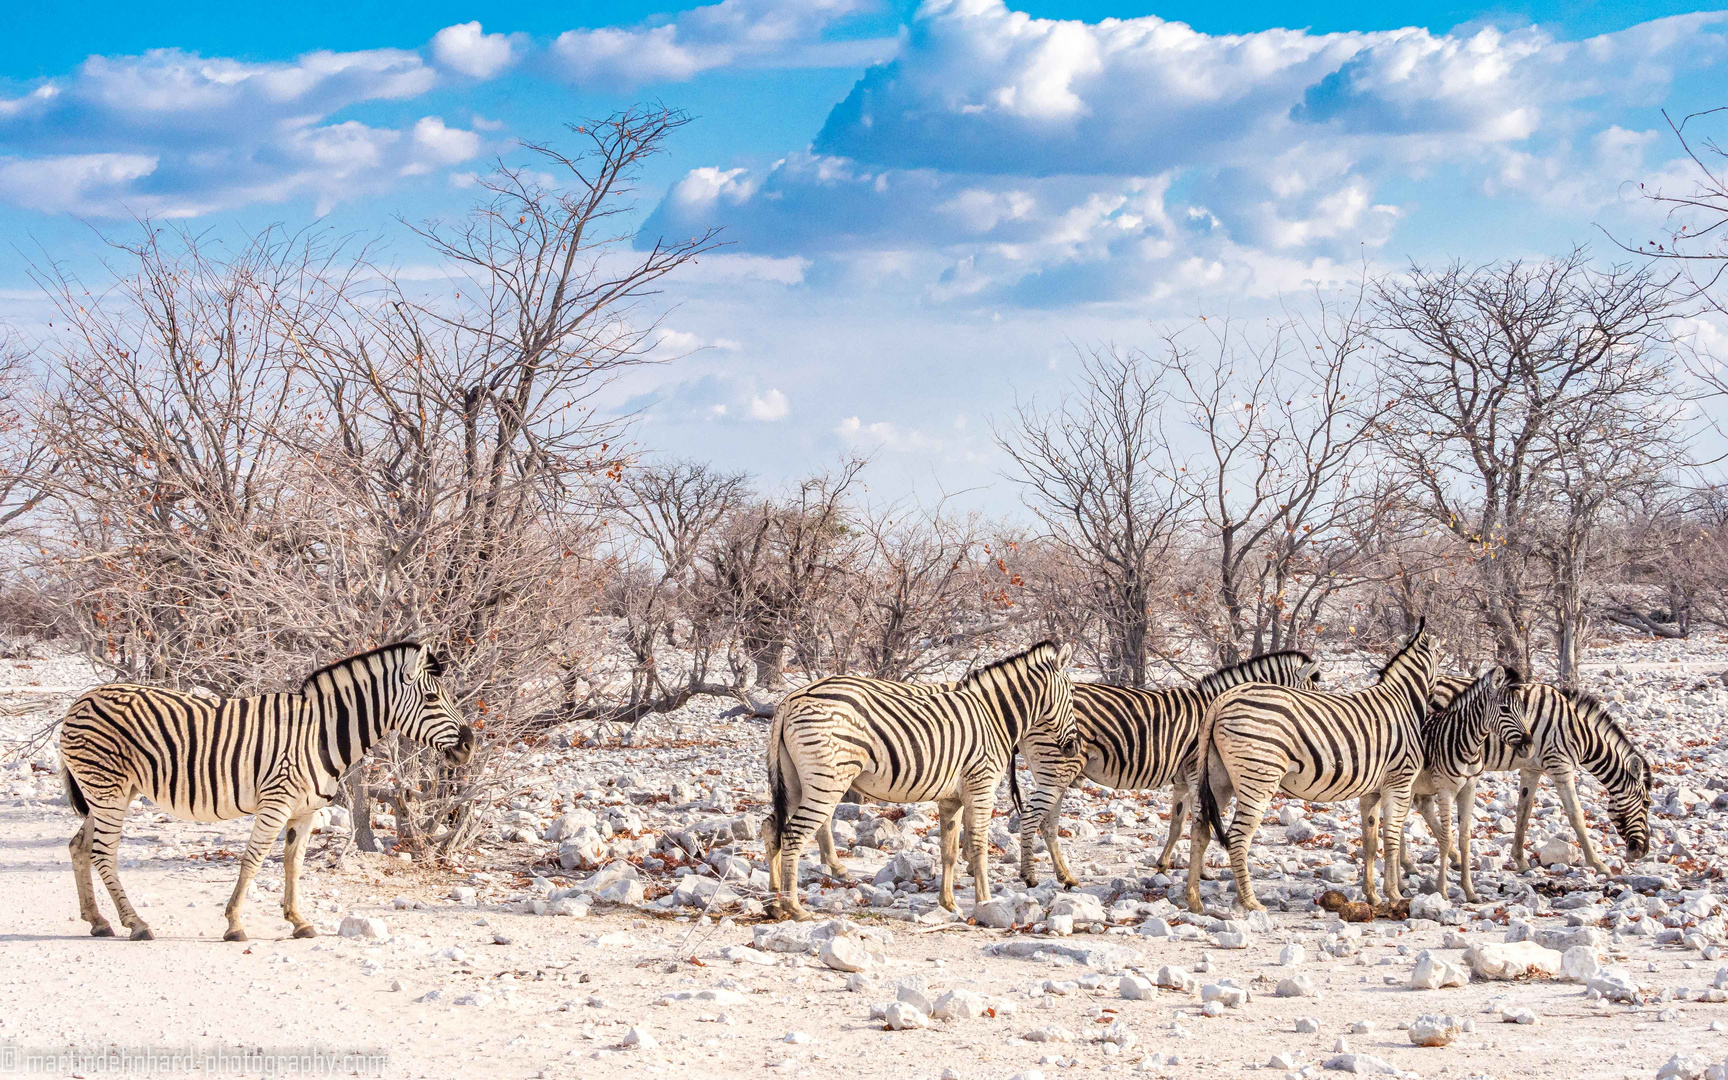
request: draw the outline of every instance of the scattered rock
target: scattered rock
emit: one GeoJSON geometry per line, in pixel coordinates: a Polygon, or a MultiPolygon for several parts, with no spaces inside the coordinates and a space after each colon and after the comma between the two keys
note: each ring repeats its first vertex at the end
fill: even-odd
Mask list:
{"type": "Polygon", "coordinates": [[[1464,959],[1476,977],[1492,980],[1510,980],[1538,976],[1555,976],[1561,972],[1562,954],[1525,940],[1525,942],[1479,944],[1465,950],[1464,959]]]}
{"type": "Polygon", "coordinates": [[[1305,975],[1296,976],[1280,979],[1275,990],[1275,996],[1282,998],[1298,997],[1303,998],[1311,998],[1316,996],[1316,989],[1311,979],[1305,975]]]}
{"type": "Polygon", "coordinates": [[[1410,980],[1410,988],[1427,990],[1468,985],[1470,977],[1468,969],[1444,960],[1425,950],[1419,956],[1410,980]]]}
{"type": "Polygon", "coordinates": [[[1456,1016],[1424,1014],[1411,1024],[1408,1030],[1408,1037],[1413,1045],[1425,1047],[1442,1047],[1451,1043],[1462,1030],[1461,1023],[1456,1016]]]}
{"type": "Polygon", "coordinates": [[[389,933],[386,924],[380,919],[356,915],[348,915],[342,920],[338,932],[340,937],[349,938],[359,938],[383,942],[389,940],[389,933]]]}

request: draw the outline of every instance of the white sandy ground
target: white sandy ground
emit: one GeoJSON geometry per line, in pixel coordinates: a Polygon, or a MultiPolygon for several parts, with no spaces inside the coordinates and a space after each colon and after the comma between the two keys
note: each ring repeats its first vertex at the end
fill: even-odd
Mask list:
{"type": "MultiPolygon", "coordinates": [[[[135,808],[121,849],[124,881],[159,940],[91,939],[77,913],[66,843],[76,824],[41,763],[0,800],[0,1069],[27,1069],[31,1052],[320,1050],[331,1074],[452,1077],[759,1076],[763,1070],[803,1077],[986,1078],[1118,1075],[1286,1077],[1267,1062],[1281,1052],[1316,1076],[1339,1040],[1419,1077],[1651,1077],[1678,1050],[1720,1064],[1728,1054],[1728,1005],[1695,1001],[1728,960],[1706,960],[1697,949],[1626,934],[1607,947],[1603,959],[1631,971],[1645,989],[1642,1005],[1589,1001],[1578,983],[1540,980],[1411,991],[1409,973],[1423,948],[1456,963],[1462,950],[1442,947],[1450,928],[1380,921],[1363,927],[1361,951],[1338,959],[1322,951],[1330,916],[1309,910],[1277,911],[1245,950],[1141,936],[1135,923],[1067,939],[952,925],[932,928],[847,903],[849,919],[893,935],[864,990],[811,955],[721,953],[753,942],[752,919],[703,924],[697,911],[598,906],[585,918],[525,914],[528,858],[498,860],[490,877],[422,868],[381,856],[351,855],[338,870],[323,867],[323,838],[314,840],[303,892],[326,931],[349,913],[384,919],[390,940],[291,940],[279,915],[279,855],[268,864],[248,913],[249,945],[222,943],[223,908],[249,824],[191,825],[135,808]],[[887,1031],[869,1013],[907,977],[982,994],[998,1015],[932,1023],[926,1030],[887,1031]],[[1201,983],[1235,980],[1254,998],[1216,1018],[1201,1016],[1199,995],[1159,989],[1152,1000],[1123,1000],[1116,969],[1126,963],[1151,975],[1168,963],[1194,970],[1209,956],[1201,983]],[[1453,1014],[1476,1025],[1446,1048],[1415,1048],[1400,1027],[1425,1014],[1453,1014]],[[991,944],[1037,941],[1073,949],[1110,948],[1090,966],[1054,952],[1030,959],[985,955],[991,944]],[[1277,980],[1301,972],[1314,980],[1318,998],[1275,998],[1277,980]],[[1126,1051],[1094,1040],[1116,1019],[1133,1034],[1126,1051]],[[1282,945],[1302,941],[1307,959],[1297,970],[1275,966],[1282,945]],[[1052,1026],[1075,1034],[1075,1042],[1030,1042],[1023,1036],[1052,1026]],[[1533,1009],[1540,1024],[1500,1023],[1504,1005],[1533,1009]],[[479,903],[450,901],[452,887],[480,885],[479,903]],[[624,1047],[631,1026],[649,1033],[654,1046],[624,1047]],[[1296,1034],[1295,1018],[1318,1017],[1318,1033],[1296,1034]],[[716,994],[663,1003],[665,995],[707,990],[716,994]],[[1361,1020],[1376,1030],[1347,1034],[1361,1020]]],[[[1678,645],[1627,646],[1610,659],[1633,685],[1651,689],[1624,709],[1639,736],[1668,747],[1658,772],[1692,769],[1685,779],[1701,791],[1728,747],[1716,700],[1679,692],[1725,665],[1720,642],[1675,671],[1678,645]]],[[[720,743],[710,748],[565,750],[581,785],[631,770],[653,784],[758,773],[764,724],[710,721],[708,713],[666,720],[667,731],[707,724],[720,743]]],[[[1138,883],[1129,900],[1155,900],[1143,862],[1161,843],[1164,823],[1152,817],[1127,844],[1075,839],[1069,855],[1089,886],[1121,877],[1138,883]]],[[[1652,818],[1659,834],[1687,827],[1690,872],[1652,861],[1633,870],[1721,894],[1722,884],[1695,871],[1720,860],[1728,814],[1701,801],[1690,813],[1652,818]]],[[[1603,881],[1541,871],[1490,874],[1478,916],[1505,920],[1504,906],[1538,882],[1601,890],[1603,881]]],[[[0,684],[77,682],[70,664],[0,672],[0,684]]],[[[1272,827],[1262,833],[1256,856],[1323,855],[1330,849],[1285,847],[1272,827]]],[[[1070,808],[1095,815],[1116,797],[1105,792],[1070,799],[1070,808]]],[[[1472,921],[1467,942],[1500,942],[1504,926],[1472,921]]],[[[1478,816],[1480,845],[1505,840],[1486,807],[1478,816]]],[[[866,881],[885,856],[864,849],[849,861],[866,881]]],[[[1550,803],[1532,831],[1570,834],[1550,803]]],[[[113,1065],[72,1062],[60,1075],[113,1075],[113,1065]]],[[[753,788],[733,808],[759,817],[753,788]]],[[[1285,875],[1284,884],[1315,881],[1313,869],[1285,875]]],[[[227,1074],[266,1074],[256,1060],[227,1074]]],[[[1531,924],[1563,927],[1563,910],[1531,924]]],[[[1161,798],[1137,800],[1150,813],[1168,804],[1161,798]]]]}

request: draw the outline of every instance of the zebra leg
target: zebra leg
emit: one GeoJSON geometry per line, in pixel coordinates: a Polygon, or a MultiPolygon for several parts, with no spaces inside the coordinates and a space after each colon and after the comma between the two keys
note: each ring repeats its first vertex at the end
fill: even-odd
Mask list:
{"type": "Polygon", "coordinates": [[[1249,856],[1253,838],[1264,816],[1269,800],[1269,794],[1239,787],[1236,793],[1236,806],[1228,830],[1226,839],[1231,867],[1236,881],[1238,901],[1245,911],[1264,910],[1264,906],[1255,898],[1250,877],[1249,856]]]}
{"type": "Polygon", "coordinates": [[[1611,873],[1598,855],[1579,801],[1574,778],[1570,773],[1563,776],[1552,777],[1567,815],[1575,831],[1586,864],[1597,873],[1605,877],[1611,873]]]}
{"type": "Polygon", "coordinates": [[[223,941],[243,942],[248,940],[242,921],[245,893],[260,866],[287,822],[288,812],[285,804],[263,804],[254,815],[254,823],[245,853],[242,858],[237,883],[224,911],[228,926],[223,941]]]}
{"type": "Polygon", "coordinates": [[[1462,891],[1467,902],[1476,903],[1477,897],[1474,889],[1470,853],[1470,843],[1477,778],[1473,776],[1465,780],[1459,792],[1457,806],[1457,840],[1459,869],[1462,891]]]}
{"type": "Polygon", "coordinates": [[[91,851],[94,826],[91,818],[85,818],[71,840],[69,846],[78,895],[81,918],[91,925],[91,937],[114,937],[112,926],[99,912],[94,893],[91,851]]]}
{"type": "Polygon", "coordinates": [[[1516,868],[1519,872],[1526,872],[1529,868],[1525,844],[1527,829],[1536,790],[1542,774],[1532,770],[1523,770],[1522,772],[1514,835],[1514,860],[1516,868]]]}
{"type": "Polygon", "coordinates": [[[1068,889],[1079,886],[1079,881],[1068,865],[1059,839],[1060,813],[1067,786],[1063,787],[1055,791],[1051,805],[1045,816],[1041,829],[1046,841],[1047,849],[1051,857],[1053,870],[1059,882],[1068,889]]]}
{"type": "Polygon", "coordinates": [[[1166,842],[1155,866],[1158,871],[1167,871],[1172,865],[1174,852],[1184,824],[1191,810],[1192,788],[1188,779],[1184,776],[1174,781],[1173,798],[1169,828],[1166,842]]]}
{"type": "Polygon", "coordinates": [[[940,834],[941,865],[940,906],[950,911],[957,911],[957,904],[954,897],[954,881],[960,842],[960,826],[961,800],[957,798],[946,798],[937,802],[940,834]]]}
{"type": "Polygon", "coordinates": [[[92,803],[86,826],[92,830],[91,857],[94,866],[108,890],[122,924],[130,930],[132,940],[152,940],[153,933],[132,907],[122,887],[117,870],[117,851],[124,817],[134,794],[132,790],[125,790],[118,806],[92,803]]]}
{"type": "MultiPolygon", "coordinates": [[[[1191,912],[1198,914],[1205,913],[1200,891],[1200,880],[1212,831],[1204,813],[1190,814],[1190,842],[1189,863],[1185,897],[1191,912]]],[[[1221,764],[1214,770],[1208,770],[1207,780],[1218,807],[1223,808],[1235,796],[1234,787],[1221,764]]],[[[1228,844],[1228,836],[1219,838],[1228,844]]]]}
{"type": "Polygon", "coordinates": [[[317,936],[315,928],[300,913],[297,901],[298,884],[303,864],[303,858],[312,824],[312,812],[308,811],[301,815],[290,819],[287,826],[284,856],[283,915],[294,927],[292,937],[297,938],[311,938],[317,936]]]}
{"type": "Polygon", "coordinates": [[[832,818],[823,821],[816,833],[816,840],[824,867],[831,876],[838,878],[848,878],[848,869],[838,858],[832,832],[832,818]]]}
{"type": "Polygon", "coordinates": [[[1436,834],[1439,850],[1435,883],[1435,890],[1443,900],[1449,898],[1449,866],[1455,841],[1452,826],[1455,794],[1448,790],[1441,790],[1434,798],[1442,830],[1436,834]]]}
{"type": "MultiPolygon", "coordinates": [[[[1381,796],[1378,791],[1360,797],[1362,858],[1363,862],[1362,877],[1362,886],[1366,902],[1372,907],[1379,905],[1379,897],[1375,884],[1374,870],[1379,838],[1383,823],[1382,818],[1381,796]]],[[[1390,863],[1388,863],[1388,876],[1390,876],[1390,863]]]]}
{"type": "Polygon", "coordinates": [[[1411,802],[1410,786],[1414,779],[1413,775],[1404,779],[1399,787],[1392,788],[1384,797],[1384,812],[1385,880],[1388,903],[1396,903],[1403,898],[1402,866],[1400,859],[1402,852],[1404,830],[1411,802]]]}
{"type": "MultiPolygon", "coordinates": [[[[1424,795],[1415,798],[1415,806],[1423,819],[1432,837],[1438,842],[1442,829],[1436,810],[1436,795],[1424,795]]],[[[1406,833],[1401,862],[1404,872],[1414,874],[1416,865],[1411,855],[1406,833]]]]}
{"type": "Polygon", "coordinates": [[[994,785],[969,791],[963,802],[966,852],[970,870],[974,879],[975,907],[990,900],[987,829],[994,810],[994,785]]]}

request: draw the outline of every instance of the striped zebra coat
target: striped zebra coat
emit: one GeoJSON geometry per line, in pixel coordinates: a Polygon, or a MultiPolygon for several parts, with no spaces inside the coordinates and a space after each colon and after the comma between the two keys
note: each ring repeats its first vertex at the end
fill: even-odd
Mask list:
{"type": "MultiPolygon", "coordinates": [[[[1491,732],[1486,740],[1482,772],[1519,771],[1521,780],[1514,836],[1514,861],[1520,872],[1529,868],[1525,841],[1537,787],[1545,775],[1554,783],[1587,865],[1605,877],[1610,872],[1596,850],[1576,791],[1579,771],[1593,775],[1607,790],[1609,817],[1627,849],[1628,862],[1636,863],[1648,854],[1650,842],[1649,818],[1653,781],[1650,762],[1601,701],[1589,694],[1541,683],[1524,683],[1518,691],[1530,740],[1522,749],[1491,732]]],[[[1457,797],[1459,860],[1462,874],[1470,874],[1469,845],[1477,777],[1470,777],[1457,797]]],[[[1418,807],[1435,837],[1443,828],[1434,798],[1419,798],[1418,807]]],[[[1443,679],[1436,686],[1435,700],[1442,703],[1461,690],[1462,679],[1443,679]]]]}
{"type": "MultiPolygon", "coordinates": [[[[1435,835],[1439,852],[1434,891],[1446,896],[1449,862],[1456,842],[1449,830],[1453,804],[1483,770],[1490,738],[1506,745],[1524,746],[1527,742],[1520,674],[1513,668],[1493,667],[1458,691],[1442,706],[1434,707],[1435,694],[1430,696],[1430,710],[1421,728],[1425,763],[1413,786],[1413,796],[1419,800],[1426,798],[1438,805],[1442,830],[1435,835]]],[[[1468,864],[1461,866],[1461,883],[1467,901],[1476,901],[1468,864]]],[[[1449,686],[1454,680],[1450,677],[1442,677],[1449,686]]]]}
{"type": "Polygon", "coordinates": [[[806,842],[825,832],[834,810],[849,789],[884,802],[937,802],[941,830],[943,907],[955,910],[954,881],[962,815],[977,904],[989,900],[987,833],[998,785],[1012,771],[1015,749],[1043,759],[1072,755],[1077,745],[1066,666],[1071,650],[1047,642],[973,672],[948,689],[850,676],[827,677],[792,692],[778,706],[770,733],[767,765],[773,803],[764,838],[776,912],[784,917],[809,918],[798,896],[797,860],[806,842]]]}
{"type": "Polygon", "coordinates": [[[1079,682],[1073,687],[1073,709],[1081,746],[1076,756],[1033,765],[1038,782],[1021,822],[1021,878],[1029,885],[1037,885],[1035,839],[1042,832],[1057,877],[1067,887],[1079,884],[1063,857],[1058,837],[1062,801],[1067,791],[1081,778],[1115,789],[1154,789],[1175,785],[1168,836],[1157,866],[1167,870],[1190,809],[1198,733],[1207,707],[1218,694],[1232,686],[1252,682],[1311,687],[1318,679],[1318,665],[1305,652],[1287,651],[1259,656],[1215,671],[1191,686],[1149,690],[1079,682]]]}
{"type": "Polygon", "coordinates": [[[161,809],[183,819],[208,822],[255,816],[237,883],[226,908],[226,941],[247,941],[241,917],[246,888],[285,825],[283,912],[298,939],[316,935],[297,907],[297,883],[313,811],[332,801],[342,775],[388,732],[440,749],[453,766],[469,759],[475,739],[439,682],[440,664],[427,647],[404,641],[340,661],[309,675],[298,692],[213,700],[162,688],[125,684],[101,686],[77,699],[66,716],[60,734],[63,776],[71,805],[85,820],[69,844],[82,916],[95,936],[112,936],[112,926],[98,911],[91,878],[91,866],[100,874],[122,922],[136,941],[154,936],[127,900],[118,877],[116,855],[123,821],[133,797],[142,793],[161,809]]]}
{"type": "Polygon", "coordinates": [[[1206,848],[1214,831],[1227,846],[1240,904],[1249,911],[1263,909],[1252,893],[1248,862],[1250,845],[1273,795],[1281,790],[1307,801],[1330,802],[1351,798],[1364,799],[1363,888],[1370,903],[1379,903],[1373,876],[1375,833],[1367,824],[1368,795],[1383,800],[1386,823],[1386,882],[1389,899],[1401,899],[1399,848],[1412,785],[1422,766],[1421,726],[1436,675],[1439,653],[1423,627],[1382,670],[1374,687],[1343,695],[1254,683],[1231,688],[1214,699],[1203,722],[1198,749],[1198,788],[1201,810],[1192,829],[1186,900],[1194,912],[1203,911],[1199,884],[1206,848]],[[1227,831],[1219,807],[1234,796],[1237,806],[1227,831]]]}

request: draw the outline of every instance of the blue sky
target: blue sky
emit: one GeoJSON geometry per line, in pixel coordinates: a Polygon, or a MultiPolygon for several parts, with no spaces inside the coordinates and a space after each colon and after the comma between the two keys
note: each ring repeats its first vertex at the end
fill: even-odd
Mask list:
{"type": "Polygon", "coordinates": [[[130,212],[185,218],[217,234],[277,222],[380,233],[400,263],[424,261],[393,220],[457,213],[472,196],[464,180],[519,139],[554,136],[560,124],[652,98],[697,116],[643,179],[640,211],[645,236],[721,226],[730,246],[668,289],[664,365],[638,371],[615,394],[617,408],[641,411],[636,438],[646,448],[718,460],[777,481],[851,451],[875,454],[872,482],[881,496],[952,494],[993,509],[1013,501],[988,432],[1017,399],[1060,392],[1077,343],[1150,344],[1156,324],[1207,313],[1259,317],[1282,301],[1346,283],[1364,265],[1541,255],[1655,226],[1636,184],[1678,188],[1686,179],[1660,115],[1728,104],[1728,14],[1679,3],[1477,5],[948,0],[735,0],[676,8],[646,3],[526,5],[438,0],[424,4],[178,5],[145,13],[135,4],[15,5],[0,41],[0,233],[0,317],[27,329],[40,315],[25,278],[25,253],[44,250],[76,267],[100,257],[97,230],[122,230],[130,212]]]}

